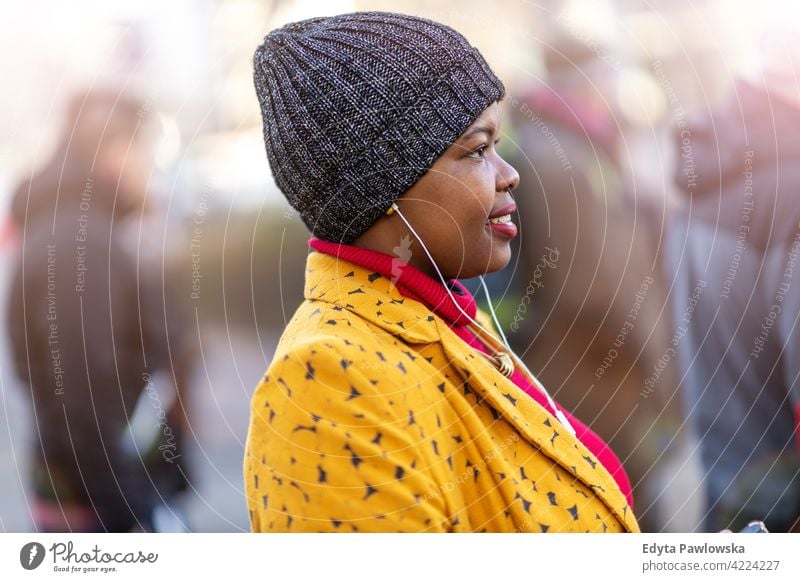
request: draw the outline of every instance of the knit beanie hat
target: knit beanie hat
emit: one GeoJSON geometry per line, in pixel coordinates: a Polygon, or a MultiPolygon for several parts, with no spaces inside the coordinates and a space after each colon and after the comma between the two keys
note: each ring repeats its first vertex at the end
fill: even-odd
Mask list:
{"type": "Polygon", "coordinates": [[[422,18],[386,12],[358,12],[339,16],[315,18],[286,25],[269,33],[254,54],[254,81],[263,120],[263,133],[268,159],[278,186],[316,238],[349,245],[381,217],[394,202],[423,176],[435,161],[489,105],[503,97],[505,89],[480,54],[461,34],[442,24],[422,18]]]}

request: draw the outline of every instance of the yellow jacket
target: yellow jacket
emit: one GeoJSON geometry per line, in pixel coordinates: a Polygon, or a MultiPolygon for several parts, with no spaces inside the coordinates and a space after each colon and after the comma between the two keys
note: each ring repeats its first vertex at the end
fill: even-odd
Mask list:
{"type": "MultiPolygon", "coordinates": [[[[320,252],[310,252],[306,268],[305,299],[282,334],[274,358],[252,399],[244,466],[245,491],[253,531],[412,532],[477,531],[568,532],[638,531],[638,524],[616,482],[591,453],[552,416],[480,356],[424,305],[400,294],[386,277],[320,252]]],[[[478,312],[483,327],[490,325],[486,314],[478,312]]]]}

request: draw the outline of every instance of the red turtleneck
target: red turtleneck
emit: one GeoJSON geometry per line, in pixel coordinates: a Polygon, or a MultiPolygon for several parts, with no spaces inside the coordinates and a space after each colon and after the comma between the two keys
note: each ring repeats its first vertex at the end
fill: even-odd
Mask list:
{"type": "MultiPolygon", "coordinates": [[[[484,353],[489,352],[466,326],[469,321],[453,303],[443,284],[420,270],[394,257],[374,250],[348,245],[333,243],[313,237],[308,242],[309,246],[316,251],[336,257],[379,273],[393,280],[398,291],[403,295],[422,303],[447,323],[451,330],[472,347],[484,353]]],[[[619,459],[599,436],[567,411],[562,411],[576,431],[577,437],[598,459],[615,479],[633,508],[632,489],[627,475],[619,459]]],[[[470,292],[456,279],[449,279],[448,284],[458,305],[473,319],[478,305],[470,292]]],[[[527,394],[550,413],[555,414],[543,393],[526,379],[526,377],[516,368],[510,379],[527,394]]]]}

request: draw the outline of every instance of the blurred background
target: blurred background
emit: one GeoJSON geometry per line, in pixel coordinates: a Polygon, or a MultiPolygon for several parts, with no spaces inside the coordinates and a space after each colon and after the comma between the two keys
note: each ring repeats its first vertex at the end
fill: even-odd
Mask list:
{"type": "MultiPolygon", "coordinates": [[[[81,337],[67,335],[69,312],[105,311],[121,322],[127,313],[154,320],[150,330],[131,324],[132,340],[112,334],[93,339],[97,353],[123,341],[144,346],[153,374],[129,380],[139,386],[126,399],[131,442],[119,443],[119,456],[154,449],[177,475],[164,477],[162,515],[152,527],[163,530],[232,531],[248,530],[241,471],[250,395],[267,366],[286,321],[301,301],[308,232],[274,185],[264,151],[260,115],[252,80],[252,53],[268,31],[293,20],[357,10],[390,10],[428,17],[452,25],[478,47],[507,86],[501,147],[523,176],[517,195],[521,231],[511,265],[490,278],[494,300],[508,337],[559,400],[609,441],[628,469],[643,530],[692,531],[710,526],[701,443],[706,434],[692,428],[681,387],[686,374],[673,347],[682,340],[680,320],[694,287],[681,288],[676,274],[688,249],[667,257],[671,219],[690,202],[707,174],[722,175],[719,151],[704,175],[700,151],[680,149],[695,119],[725,106],[742,78],[796,103],[798,88],[793,58],[800,56],[800,6],[792,2],[762,2],[744,7],[722,0],[564,0],[476,2],[254,0],[92,1],[22,0],[4,4],[0,28],[0,73],[4,86],[0,116],[0,265],[3,309],[0,347],[0,531],[18,532],[59,527],[68,512],[57,500],[58,479],[42,471],[39,438],[44,430],[63,445],[69,438],[58,408],[51,418],[31,404],[69,394],[72,351],[81,337]],[[18,335],[32,316],[54,336],[41,364],[67,370],[47,394],[32,394],[19,370],[34,358],[18,335]],[[80,276],[109,278],[98,297],[82,296],[80,276]],[[57,260],[40,243],[48,232],[73,251],[57,260]],[[47,294],[55,280],[74,296],[70,300],[47,294]],[[78,210],[68,222],[51,193],[78,210]],[[40,287],[22,277],[20,265],[40,275],[40,287]],[[58,304],[60,335],[50,326],[53,303],[58,304]],[[89,160],[63,154],[86,147],[89,160]]],[[[122,350],[108,376],[111,389],[125,391],[119,372],[122,350]]],[[[134,461],[130,478],[150,480],[156,471],[134,461]]],[[[85,420],[103,434],[102,402],[85,420]]],[[[707,282],[717,295],[721,281],[707,282]]]]}

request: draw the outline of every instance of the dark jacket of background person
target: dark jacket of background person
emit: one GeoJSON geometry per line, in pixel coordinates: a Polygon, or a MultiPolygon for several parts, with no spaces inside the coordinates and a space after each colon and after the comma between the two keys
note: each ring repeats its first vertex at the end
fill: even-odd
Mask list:
{"type": "MultiPolygon", "coordinates": [[[[152,378],[159,369],[173,374],[170,350],[175,361],[175,373],[180,378],[181,346],[173,320],[160,287],[161,265],[138,263],[135,246],[126,243],[121,218],[140,212],[117,180],[101,171],[94,173],[85,148],[75,143],[59,148],[52,160],[37,174],[21,183],[12,202],[12,214],[21,239],[20,255],[9,293],[9,328],[17,371],[29,390],[34,412],[33,465],[32,485],[36,497],[50,506],[80,507],[93,516],[93,522],[65,523],[69,530],[127,531],[133,528],[151,529],[151,511],[157,502],[184,485],[180,442],[182,421],[180,405],[170,410],[156,393],[152,378]],[[141,396],[148,397],[160,437],[148,451],[132,448],[128,423],[141,396]]],[[[135,115],[134,104],[115,103],[113,115],[129,114],[135,115]]]]}
{"type": "Polygon", "coordinates": [[[674,134],[679,163],[675,180],[685,194],[682,207],[673,219],[668,238],[666,265],[675,282],[671,297],[673,316],[681,336],[676,349],[680,361],[686,411],[700,440],[707,500],[706,528],[713,531],[729,526],[736,531],[751,519],[763,519],[771,531],[788,531],[800,513],[800,465],[796,440],[800,395],[800,334],[796,323],[800,309],[800,156],[800,109],[775,94],[740,81],[724,104],[709,115],[700,116],[674,134]]]}

